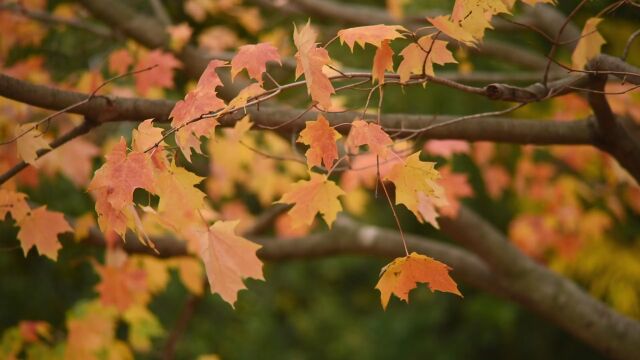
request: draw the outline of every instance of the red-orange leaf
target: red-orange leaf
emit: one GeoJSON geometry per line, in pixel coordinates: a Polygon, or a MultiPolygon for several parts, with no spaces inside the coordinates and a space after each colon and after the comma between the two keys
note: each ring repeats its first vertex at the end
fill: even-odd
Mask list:
{"type": "Polygon", "coordinates": [[[316,39],[318,34],[311,28],[309,22],[298,32],[296,27],[294,30],[294,42],[298,50],[295,56],[297,61],[296,74],[296,79],[304,73],[308,91],[312,99],[325,109],[331,108],[331,102],[330,95],[335,93],[332,83],[327,76],[322,70],[324,66],[330,63],[330,58],[326,49],[317,47],[316,39]]]}
{"type": "Polygon", "coordinates": [[[389,45],[389,41],[383,41],[380,46],[376,51],[373,62],[372,78],[372,82],[378,81],[381,84],[385,82],[385,71],[393,71],[393,56],[394,52],[389,45]]]}
{"type": "Polygon", "coordinates": [[[280,57],[277,48],[269,43],[261,43],[253,45],[246,45],[239,47],[237,54],[234,57],[231,62],[231,70],[232,80],[240,72],[246,68],[250,78],[257,80],[261,85],[263,82],[262,75],[266,70],[266,66],[267,62],[272,61],[281,64],[280,57]]]}
{"type": "Polygon", "coordinates": [[[235,228],[239,221],[216,221],[201,238],[201,256],[205,265],[207,275],[212,293],[217,293],[233,307],[237,299],[237,292],[246,288],[243,282],[244,278],[252,278],[260,280],[264,280],[262,269],[262,262],[258,259],[256,252],[261,246],[235,234],[235,228]]]}
{"type": "Polygon", "coordinates": [[[436,291],[449,292],[461,296],[456,283],[449,275],[450,267],[443,263],[429,257],[412,252],[409,256],[401,257],[397,258],[382,269],[381,276],[376,288],[381,292],[381,300],[384,310],[387,306],[392,293],[402,300],[408,302],[409,292],[417,287],[417,283],[426,283],[432,291],[436,291]]]}
{"type": "MultiPolygon", "coordinates": [[[[224,101],[217,97],[216,87],[221,86],[222,82],[216,72],[217,68],[226,64],[224,61],[214,59],[210,61],[207,67],[201,76],[195,89],[191,91],[185,96],[184,100],[178,101],[170,114],[172,119],[171,126],[175,128],[182,126],[189,121],[197,118],[203,115],[221,109],[225,106],[224,101]]],[[[197,152],[201,152],[199,138],[202,136],[208,136],[215,128],[218,123],[216,119],[204,119],[185,126],[178,131],[176,135],[176,141],[187,159],[190,160],[191,148],[194,148],[197,152]]]]}
{"type": "Polygon", "coordinates": [[[181,67],[181,64],[172,54],[163,52],[159,50],[153,50],[142,56],[137,65],[138,69],[148,68],[152,66],[158,66],[153,69],[136,74],[136,88],[140,94],[145,95],[153,87],[171,88],[174,86],[173,77],[174,69],[181,67]]]}
{"type": "Polygon", "coordinates": [[[373,123],[368,123],[362,120],[356,120],[352,122],[350,131],[345,144],[353,152],[357,152],[358,146],[366,145],[369,147],[369,151],[376,154],[385,160],[389,150],[389,147],[393,142],[387,133],[383,130],[381,126],[373,123]]]}
{"type": "Polygon", "coordinates": [[[45,205],[29,212],[18,224],[21,228],[17,236],[20,241],[25,257],[32,246],[35,246],[39,253],[48,257],[55,261],[57,258],[57,254],[61,246],[57,238],[58,234],[72,231],[71,227],[65,219],[62,213],[47,210],[45,205]]]}
{"type": "Polygon", "coordinates": [[[153,192],[153,172],[149,155],[144,153],[136,152],[126,153],[126,143],[123,137],[119,143],[114,146],[112,150],[106,157],[106,163],[99,169],[95,173],[94,177],[89,185],[88,190],[93,191],[102,188],[107,190],[106,199],[114,208],[119,210],[133,203],[133,193],[135,189],[140,188],[153,192]]]}
{"type": "Polygon", "coordinates": [[[307,162],[309,167],[324,165],[327,169],[331,167],[338,156],[336,141],[342,136],[334,129],[330,126],[328,121],[323,116],[319,114],[317,120],[313,121],[307,121],[305,129],[301,132],[297,141],[310,146],[309,150],[306,152],[307,162]]]}

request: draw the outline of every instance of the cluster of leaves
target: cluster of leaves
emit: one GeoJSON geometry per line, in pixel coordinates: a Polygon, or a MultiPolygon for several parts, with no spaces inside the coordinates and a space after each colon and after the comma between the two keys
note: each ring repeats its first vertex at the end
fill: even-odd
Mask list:
{"type": "MultiPolygon", "coordinates": [[[[615,219],[624,220],[629,208],[637,214],[640,189],[630,181],[619,185],[621,171],[613,161],[593,149],[567,150],[558,146],[543,150],[525,147],[512,170],[502,165],[494,144],[429,140],[419,152],[413,139],[398,139],[378,122],[363,116],[344,124],[331,124],[323,114],[340,110],[333,81],[351,79],[332,60],[326,46],[318,44],[318,35],[309,22],[292,30],[296,64],[295,76],[304,80],[281,86],[266,72],[268,63],[282,64],[280,45],[269,42],[242,45],[230,62],[212,60],[188,93],[173,108],[168,130],[147,119],[131,132],[130,143],[123,137],[105,144],[103,151],[82,137],[42,158],[41,151],[50,148],[47,125],[52,119],[22,123],[11,130],[5,120],[2,131],[14,137],[0,151],[0,169],[7,170],[19,159],[49,174],[62,173],[93,196],[98,227],[107,244],[105,261],[92,263],[101,280],[95,288],[100,298],[78,304],[70,313],[67,322],[68,333],[65,346],[50,348],[45,345],[51,336],[47,323],[25,322],[6,332],[2,340],[7,356],[19,353],[23,347],[38,355],[42,350],[71,358],[130,357],[130,349],[114,335],[118,320],[129,324],[129,344],[140,352],[150,348],[150,338],[162,334],[162,328],[147,307],[152,297],[166,287],[169,268],[177,270],[184,285],[194,294],[203,293],[202,267],[193,256],[162,261],[148,256],[128,256],[118,247],[127,232],[134,232],[141,243],[157,252],[153,239],[168,234],[185,243],[189,253],[200,257],[211,291],[233,306],[247,278],[265,280],[257,253],[261,246],[243,237],[250,230],[251,216],[242,202],[226,202],[219,212],[211,205],[240,196],[239,185],[255,196],[264,208],[275,202],[289,205],[290,209],[276,220],[275,231],[284,238],[310,233],[319,214],[329,228],[342,210],[341,196],[347,208],[362,209],[362,194],[377,194],[380,187],[401,227],[394,206],[403,205],[418,221],[438,228],[438,216],[457,217],[461,199],[475,195],[466,175],[421,159],[421,154],[446,159],[466,153],[475,161],[490,197],[498,200],[509,190],[517,194],[517,207],[523,211],[509,226],[510,238],[524,251],[543,262],[551,252],[559,254],[552,265],[567,272],[586,273],[600,268],[600,258],[588,269],[573,268],[568,261],[587,247],[601,248],[615,219]],[[245,108],[265,102],[293,86],[305,86],[313,107],[321,112],[315,120],[307,121],[296,142],[308,147],[304,156],[279,136],[252,123],[245,108]],[[232,80],[245,74],[251,81],[229,102],[218,95],[223,84],[219,74],[229,69],[232,80]],[[209,176],[206,180],[193,171],[195,158],[206,153],[210,157],[209,176]],[[589,190],[589,184],[603,181],[623,194],[624,203],[614,194],[589,190]],[[240,117],[233,128],[218,129],[221,119],[229,114],[240,117]],[[93,158],[104,152],[106,160],[91,178],[93,158]],[[552,164],[558,159],[576,175],[567,175],[552,164]],[[336,128],[350,126],[344,140],[336,128]],[[585,204],[605,204],[599,209],[585,204]]],[[[470,47],[481,42],[493,16],[511,13],[516,1],[481,1],[457,0],[451,14],[426,19],[438,31],[422,36],[399,25],[372,25],[339,30],[336,37],[354,53],[355,45],[375,47],[371,73],[366,75],[383,100],[383,85],[425,85],[436,76],[434,66],[457,63],[441,34],[470,47]],[[392,43],[404,46],[398,54],[402,59],[395,67],[392,43]]],[[[34,171],[22,173],[0,189],[0,220],[9,215],[20,230],[17,236],[25,255],[34,246],[40,254],[56,260],[61,247],[57,235],[73,230],[80,239],[94,226],[93,215],[75,218],[73,229],[62,213],[30,205],[17,185],[32,185],[38,180],[34,171]]],[[[148,51],[129,43],[127,47],[110,52],[105,71],[116,76],[137,68],[134,88],[109,87],[112,94],[160,97],[163,89],[174,88],[174,71],[182,66],[175,56],[162,50],[148,51]]],[[[383,268],[376,288],[380,291],[382,306],[386,308],[392,293],[405,302],[418,283],[427,283],[430,289],[461,295],[445,263],[421,254],[409,253],[405,243],[406,256],[399,257],[383,268]]],[[[1,39],[0,50],[4,55],[15,45],[39,44],[46,31],[18,16],[0,13],[0,24],[21,30],[1,39]]],[[[188,1],[184,9],[196,21],[221,12],[237,17],[252,32],[256,32],[256,13],[245,8],[188,1]]],[[[603,19],[588,19],[572,58],[573,68],[580,69],[597,54],[605,41],[595,28],[603,19]]],[[[3,70],[10,75],[50,82],[40,59],[33,58],[3,70]]],[[[583,99],[570,95],[557,100],[555,119],[580,117],[589,111],[583,99]]],[[[169,27],[172,49],[182,49],[192,35],[188,24],[169,27]]],[[[97,70],[67,86],[89,92],[105,82],[97,70]]],[[[640,122],[633,97],[612,99],[616,112],[627,113],[640,122]]],[[[221,29],[211,29],[212,35],[198,39],[219,51],[227,46],[213,43],[221,39],[221,29]]],[[[32,117],[19,105],[3,102],[4,112],[25,119],[32,117]]],[[[638,297],[627,296],[617,302],[630,311],[638,308],[638,297]]],[[[28,7],[44,9],[43,1],[36,1],[28,7]]],[[[528,5],[548,1],[522,1],[528,5]]],[[[74,11],[62,7],[60,15],[74,11]]]]}

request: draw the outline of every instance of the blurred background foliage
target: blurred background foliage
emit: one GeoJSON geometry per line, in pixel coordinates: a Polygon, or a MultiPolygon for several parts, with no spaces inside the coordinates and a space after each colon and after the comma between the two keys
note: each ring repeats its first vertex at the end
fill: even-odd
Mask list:
{"type": "MultiPolygon", "coordinates": [[[[442,294],[432,294],[422,286],[411,294],[411,303],[407,305],[393,299],[387,312],[381,310],[378,293],[374,288],[378,273],[386,260],[358,257],[341,257],[329,259],[266,265],[266,282],[249,281],[249,291],[241,291],[235,311],[214,294],[190,303],[191,296],[173,274],[166,290],[154,298],[149,307],[160,321],[165,335],[153,338],[152,351],[136,354],[136,358],[153,359],[161,357],[164,343],[177,322],[185,303],[193,304],[194,314],[177,346],[178,359],[191,359],[203,354],[216,354],[223,359],[376,359],[403,358],[458,359],[482,358],[505,359],[598,359],[599,355],[547,322],[511,303],[480,292],[461,284],[464,299],[442,294]]],[[[44,320],[51,324],[57,337],[64,327],[67,312],[80,300],[95,297],[94,287],[98,279],[88,259],[103,257],[101,250],[77,243],[70,234],[64,235],[59,261],[55,263],[32,252],[25,259],[16,241],[16,229],[0,221],[0,330],[11,329],[21,320],[44,320]]],[[[568,274],[600,298],[636,317],[640,316],[640,251],[638,238],[640,219],[635,213],[616,230],[627,241],[601,241],[569,263],[555,257],[548,259],[555,269],[568,274]]],[[[104,69],[104,62],[110,52],[125,45],[121,40],[95,39],[80,30],[52,27],[41,45],[17,47],[10,52],[6,66],[38,54],[45,59],[44,66],[56,81],[78,84],[87,70],[104,69]]],[[[383,112],[446,114],[466,114],[499,109],[498,105],[478,97],[430,84],[426,88],[386,89],[383,112]]],[[[267,37],[289,39],[293,22],[302,23],[307,19],[264,10],[256,17],[262,22],[258,31],[223,12],[202,22],[194,21],[185,11],[181,1],[164,1],[175,22],[187,22],[194,29],[193,40],[212,26],[223,26],[246,43],[262,41],[267,37]]],[[[487,195],[480,172],[468,155],[457,155],[449,160],[456,171],[466,173],[476,195],[465,202],[505,232],[521,207],[516,193],[509,190],[497,200],[487,195]]],[[[93,210],[91,198],[61,176],[41,177],[38,186],[22,188],[34,202],[76,217],[93,210]]],[[[636,13],[618,11],[604,22],[601,29],[607,41],[603,53],[620,54],[628,35],[640,25],[636,13]]],[[[358,50],[353,56],[346,47],[334,42],[329,48],[332,57],[347,67],[368,68],[372,57],[372,49],[358,50]]],[[[395,227],[385,199],[371,199],[361,219],[382,226],[395,227]]],[[[490,32],[488,37],[500,38],[543,53],[548,52],[549,44],[535,34],[523,32],[514,36],[490,32]]],[[[399,208],[404,231],[442,238],[441,234],[428,225],[419,224],[409,212],[399,208]]],[[[467,55],[468,66],[474,70],[520,71],[493,60],[467,55]]],[[[451,9],[453,1],[422,1],[407,1],[406,12],[413,13],[427,9],[451,9]]],[[[519,147],[500,145],[497,152],[511,172],[523,152],[519,147]]],[[[312,23],[321,30],[321,41],[329,40],[341,25],[311,16],[312,23]]],[[[180,98],[189,80],[183,75],[177,74],[175,89],[151,95],[157,97],[180,98]]],[[[580,24],[605,6],[609,1],[590,1],[575,21],[580,24]]],[[[543,118],[554,112],[548,103],[530,106],[521,116],[543,118]]],[[[304,107],[307,95],[302,91],[283,94],[281,102],[304,107]]],[[[345,107],[361,107],[367,93],[351,92],[344,99],[345,107]]],[[[129,133],[135,124],[108,125],[100,131],[104,134],[129,133]]],[[[140,11],[152,13],[148,0],[129,1],[140,11]]],[[[355,3],[384,7],[383,0],[351,0],[355,3]]],[[[567,14],[578,1],[561,1],[559,7],[567,14]]],[[[52,12],[61,5],[73,3],[55,0],[46,5],[52,12]]],[[[630,63],[640,62],[640,51],[631,53],[630,63]]],[[[119,337],[125,338],[130,330],[123,326],[117,330],[119,337]]],[[[559,56],[567,60],[570,54],[561,51],[559,56]]],[[[448,160],[431,158],[442,164],[448,160]]],[[[546,149],[535,150],[544,156],[546,149]]],[[[253,7],[252,2],[245,0],[246,6],[253,7]]]]}

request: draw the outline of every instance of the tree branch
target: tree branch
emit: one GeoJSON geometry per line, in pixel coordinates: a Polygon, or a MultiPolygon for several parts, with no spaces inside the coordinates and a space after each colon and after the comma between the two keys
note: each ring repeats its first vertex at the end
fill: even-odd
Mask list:
{"type": "Polygon", "coordinates": [[[497,276],[501,284],[516,300],[559,326],[609,357],[619,359],[637,359],[640,340],[640,323],[624,316],[587,294],[571,281],[554,273],[533,261],[514,247],[504,235],[469,209],[462,207],[457,219],[443,218],[439,220],[443,231],[480,256],[497,276]]]}
{"type": "MultiPolygon", "coordinates": [[[[424,133],[432,139],[458,139],[472,141],[490,141],[523,144],[592,144],[592,130],[586,121],[557,122],[488,117],[434,128],[424,133]]],[[[167,100],[149,100],[137,98],[114,98],[95,97],[86,104],[74,108],[71,112],[95,118],[98,123],[117,121],[142,121],[146,119],[153,118],[160,122],[167,122],[169,114],[175,103],[167,100]]],[[[0,95],[17,101],[52,110],[59,110],[87,98],[87,94],[69,91],[33,84],[0,74],[0,95]]],[[[297,117],[297,119],[279,128],[278,131],[285,133],[297,132],[304,128],[305,122],[317,117],[317,112],[308,112],[302,116],[298,116],[305,110],[276,106],[263,106],[246,108],[256,126],[277,126],[297,117]]],[[[454,116],[432,115],[382,114],[380,123],[386,128],[399,130],[399,135],[410,135],[411,131],[450,121],[454,116]]],[[[362,114],[353,112],[325,114],[333,125],[351,122],[362,114]]],[[[232,126],[245,114],[241,111],[220,119],[221,126],[232,126]]],[[[341,126],[336,130],[348,133],[348,127],[341,126]]]]}

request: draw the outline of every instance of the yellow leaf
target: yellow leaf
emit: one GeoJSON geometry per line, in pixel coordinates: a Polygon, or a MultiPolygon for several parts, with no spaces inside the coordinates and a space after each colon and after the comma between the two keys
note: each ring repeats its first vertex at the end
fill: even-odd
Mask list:
{"type": "Polygon", "coordinates": [[[574,69],[583,69],[589,60],[600,54],[601,46],[607,42],[605,40],[597,30],[597,25],[603,20],[600,18],[594,17],[587,20],[581,34],[581,37],[572,55],[572,63],[574,69]]]}
{"type": "Polygon", "coordinates": [[[43,149],[50,149],[49,143],[45,139],[43,134],[36,129],[31,129],[34,127],[34,123],[26,123],[28,124],[17,125],[15,132],[15,136],[19,136],[17,140],[17,150],[19,157],[27,163],[34,165],[36,164],[36,159],[38,158],[37,151],[43,149]]]}

